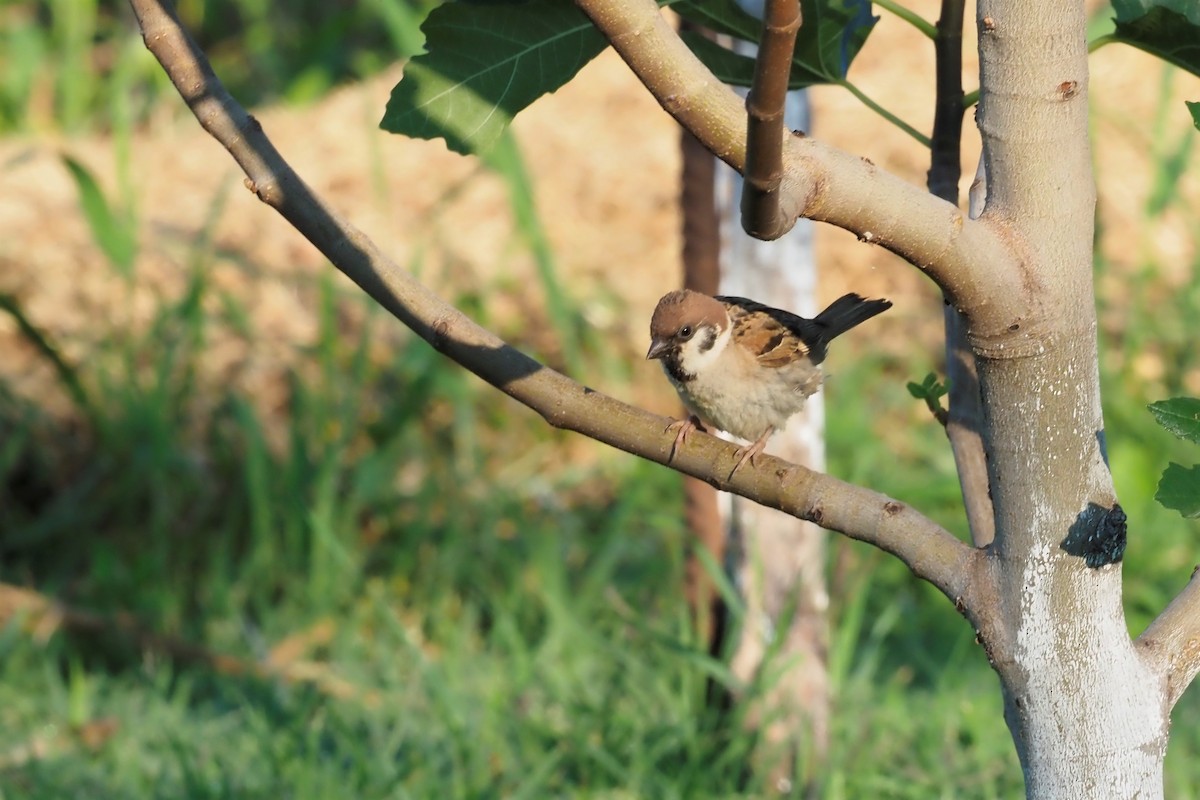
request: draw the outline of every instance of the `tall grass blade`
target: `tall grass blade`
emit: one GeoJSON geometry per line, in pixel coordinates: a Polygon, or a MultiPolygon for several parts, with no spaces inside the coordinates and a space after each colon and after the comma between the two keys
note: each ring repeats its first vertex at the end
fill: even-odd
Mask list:
{"type": "Polygon", "coordinates": [[[33,323],[26,315],[15,297],[8,294],[0,293],[0,309],[9,314],[16,323],[23,337],[49,362],[66,391],[80,412],[84,414],[93,425],[99,426],[100,417],[83,383],[78,370],[65,359],[46,333],[33,323]]]}
{"type": "Polygon", "coordinates": [[[76,184],[82,209],[94,239],[110,263],[126,281],[133,281],[137,249],[135,226],[129,216],[117,212],[104,194],[91,172],[82,164],[70,156],[63,155],[62,159],[76,184]]]}
{"type": "Polygon", "coordinates": [[[1156,218],[1180,198],[1180,185],[1189,169],[1196,129],[1179,125],[1175,111],[1177,107],[1171,98],[1171,90],[1177,70],[1164,64],[1159,89],[1158,107],[1155,115],[1153,136],[1156,158],[1152,159],[1152,178],[1151,189],[1146,202],[1146,214],[1156,218]]]}
{"type": "Polygon", "coordinates": [[[499,137],[495,147],[483,155],[485,162],[503,178],[508,188],[510,202],[519,233],[530,248],[546,300],[549,318],[561,347],[563,360],[568,370],[577,376],[584,374],[581,352],[581,327],[578,323],[579,316],[558,278],[556,260],[537,211],[532,181],[527,171],[515,137],[506,129],[499,137]]]}
{"type": "Polygon", "coordinates": [[[93,43],[96,37],[98,17],[98,0],[52,0],[49,3],[52,29],[59,61],[55,66],[60,119],[67,130],[79,129],[87,120],[93,96],[99,91],[100,82],[95,78],[91,63],[93,43]]]}
{"type": "Polygon", "coordinates": [[[369,5],[374,7],[377,11],[397,56],[401,58],[407,58],[422,52],[425,37],[419,29],[426,15],[426,11],[417,9],[407,0],[371,0],[369,5]]]}

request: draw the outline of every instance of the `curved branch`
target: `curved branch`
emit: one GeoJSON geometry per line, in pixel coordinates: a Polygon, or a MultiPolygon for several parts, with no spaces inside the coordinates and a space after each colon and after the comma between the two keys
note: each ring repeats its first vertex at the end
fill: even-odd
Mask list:
{"type": "Polygon", "coordinates": [[[1200,670],[1200,567],[1196,567],[1185,587],[1135,641],[1144,658],[1165,681],[1167,709],[1172,708],[1200,670]]]}
{"type": "Polygon", "coordinates": [[[742,224],[745,231],[755,238],[767,240],[779,238],[794,226],[794,219],[788,218],[781,212],[780,191],[783,175],[782,151],[784,128],[784,110],[788,89],[792,57],[801,21],[800,0],[766,0],[762,37],[756,59],[752,85],[746,100],[747,121],[746,166],[741,208],[742,224]]]}
{"type": "MultiPolygon", "coordinates": [[[[1002,225],[968,218],[955,206],[876,167],[870,162],[806,137],[792,136],[784,141],[784,174],[780,213],[788,220],[804,217],[833,224],[855,233],[863,241],[883,246],[923,270],[940,286],[954,305],[968,313],[988,307],[987,320],[971,319],[973,338],[1005,337],[1011,319],[1021,317],[1027,302],[1028,286],[1023,286],[1019,260],[1002,225]]],[[[745,167],[744,113],[736,93],[713,77],[661,15],[654,0],[575,0],[578,5],[606,37],[663,108],[716,155],[742,173],[745,167]]]]}
{"type": "MultiPolygon", "coordinates": [[[[221,143],[247,174],[247,186],[313,243],[331,262],[392,314],[444,354],[535,411],[554,427],[574,431],[660,464],[668,463],[675,435],[666,432],[665,419],[603,395],[548,368],[510,346],[431,293],[404,270],[383,255],[367,236],[337,218],[308,188],[277,151],[254,119],[232,98],[214,74],[203,53],[160,0],[130,0],[145,41],[203,127],[221,143]]],[[[697,433],[669,466],[729,491],[872,544],[899,557],[918,575],[937,586],[961,607],[974,607],[965,598],[980,554],[910,507],[877,493],[766,455],[726,479],[735,463],[735,446],[714,437],[697,433]]]]}

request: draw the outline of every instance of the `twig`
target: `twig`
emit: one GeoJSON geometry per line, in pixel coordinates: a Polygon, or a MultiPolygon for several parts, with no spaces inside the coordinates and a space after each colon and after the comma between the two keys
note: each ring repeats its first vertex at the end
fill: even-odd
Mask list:
{"type": "MultiPolygon", "coordinates": [[[[949,392],[949,412],[944,424],[954,457],[972,540],[977,547],[984,547],[993,540],[995,533],[994,511],[989,492],[988,468],[982,435],[982,403],[975,358],[967,340],[966,323],[962,313],[948,301],[944,307],[945,346],[949,392]]],[[[943,0],[935,39],[936,71],[936,98],[928,187],[931,193],[957,205],[959,180],[961,176],[961,142],[964,111],[962,77],[962,33],[964,17],[964,0],[943,0]]],[[[978,218],[983,209],[983,195],[972,196],[970,218],[978,218]]]]}
{"type": "Polygon", "coordinates": [[[945,303],[944,310],[945,345],[948,381],[950,388],[948,401],[949,409],[944,425],[954,457],[972,541],[978,547],[984,547],[993,541],[995,533],[994,507],[990,496],[988,465],[982,434],[982,403],[974,353],[967,342],[966,324],[962,314],[951,303],[945,303]]]}
{"type": "MultiPolygon", "coordinates": [[[[527,357],[435,296],[412,276],[382,254],[368,237],[340,220],[308,189],[270,142],[257,122],[234,100],[213,73],[202,51],[182,29],[176,16],[158,0],[130,0],[145,41],[203,127],[219,141],[247,173],[247,186],[312,242],[331,262],[392,314],[443,353],[542,416],[555,427],[574,431],[660,464],[667,464],[675,436],[666,432],[665,419],[616,400],[577,383],[527,357]]],[[[915,574],[931,582],[969,612],[977,608],[971,577],[981,560],[977,552],[910,507],[872,491],[767,456],[727,480],[735,461],[736,446],[711,436],[696,433],[670,466],[721,488],[880,547],[904,561],[915,574]]]]}
{"type": "Polygon", "coordinates": [[[781,210],[780,192],[783,175],[784,108],[788,90],[792,56],[801,21],[800,0],[766,0],[763,30],[756,59],[753,80],[746,100],[747,126],[745,179],[741,203],[742,226],[749,235],[764,240],[776,239],[792,228],[795,219],[784,217],[781,210]]]}
{"type": "Polygon", "coordinates": [[[934,45],[935,51],[935,112],[931,142],[931,165],[927,178],[927,185],[930,192],[951,203],[958,204],[958,183],[961,176],[961,151],[962,123],[964,114],[962,76],[962,34],[964,15],[964,0],[942,0],[934,45]]]}

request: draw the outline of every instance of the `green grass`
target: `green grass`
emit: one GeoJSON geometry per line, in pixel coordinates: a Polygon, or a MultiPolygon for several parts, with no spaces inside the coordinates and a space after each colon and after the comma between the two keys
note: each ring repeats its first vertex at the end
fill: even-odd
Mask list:
{"type": "MultiPolygon", "coordinates": [[[[36,586],[73,605],[101,612],[132,611],[154,628],[246,660],[263,659],[279,642],[333,619],[337,632],[304,655],[356,689],[360,696],[333,697],[306,683],[233,676],[110,640],[56,634],[46,643],[13,626],[0,635],[0,797],[599,797],[721,797],[754,795],[764,788],[743,773],[754,737],[704,705],[706,679],[728,680],[725,668],[696,641],[683,602],[679,481],[671,471],[626,457],[546,471],[564,438],[459,370],[330,279],[310,287],[321,330],[277,420],[262,419],[251,399],[227,389],[217,404],[201,403],[196,360],[215,326],[250,315],[201,301],[211,289],[201,253],[183,294],[164,304],[145,335],[113,333],[108,350],[85,365],[65,365],[87,394],[95,427],[82,444],[28,403],[4,394],[3,476],[4,578],[36,586]],[[116,725],[111,736],[93,748],[71,731],[103,721],[116,725]],[[352,336],[340,322],[365,310],[366,322],[352,336]],[[21,758],[21,748],[51,742],[41,758],[21,758]],[[370,357],[368,345],[383,338],[389,358],[370,357]],[[285,435],[274,445],[267,426],[283,423],[285,435]]],[[[1021,792],[1020,772],[1001,715],[997,684],[971,631],[938,593],[873,549],[834,538],[830,556],[834,598],[831,671],[837,698],[830,759],[817,776],[827,797],[1013,797],[1021,792]]],[[[860,357],[838,376],[829,410],[830,470],[912,502],[961,533],[951,461],[932,420],[894,438],[887,421],[912,409],[904,383],[931,365],[860,357]],[[863,437],[861,420],[873,420],[874,435],[863,437]]],[[[1152,504],[1154,470],[1170,447],[1120,376],[1109,376],[1110,434],[1118,480],[1133,520],[1149,514],[1154,526],[1131,528],[1128,594],[1133,615],[1155,609],[1186,575],[1187,525],[1152,504]]],[[[1172,796],[1188,797],[1196,777],[1198,707],[1189,696],[1177,712],[1168,770],[1172,796]]]]}
{"type": "MultiPolygon", "coordinates": [[[[180,295],[166,300],[144,334],[130,333],[119,314],[97,338],[106,344],[82,365],[59,358],[59,375],[90,425],[82,440],[28,402],[3,394],[0,467],[3,579],[30,584],[77,608],[107,614],[130,611],[152,628],[244,660],[262,660],[281,642],[333,620],[337,632],[303,654],[356,691],[333,697],[306,683],[233,676],[111,637],[55,635],[46,643],[13,625],[0,636],[1,793],[6,797],[362,797],[729,797],[763,789],[744,769],[756,742],[737,720],[705,707],[706,681],[731,679],[692,631],[683,597],[680,480],[669,470],[625,457],[563,465],[555,457],[565,438],[458,369],[330,278],[306,289],[321,325],[276,419],[263,419],[252,399],[228,387],[208,401],[197,359],[219,329],[253,338],[252,316],[231,297],[211,304],[210,258],[201,240],[180,295]],[[93,748],[78,732],[112,723],[112,735],[93,748]],[[366,315],[360,328],[340,323],[366,315]]],[[[1005,796],[1021,783],[991,677],[969,630],[944,600],[884,556],[860,546],[837,544],[833,553],[836,597],[832,670],[839,701],[831,758],[819,775],[829,796],[1005,796]]],[[[866,360],[839,378],[838,391],[856,401],[830,411],[835,470],[925,504],[949,521],[955,513],[952,468],[935,436],[913,436],[901,475],[924,473],[924,481],[900,482],[888,447],[869,442],[842,448],[864,415],[882,420],[912,403],[897,376],[905,366],[866,360]]],[[[122,285],[135,277],[114,265],[112,280],[122,285]]],[[[41,335],[42,350],[58,354],[60,345],[41,335]]]]}
{"type": "MultiPolygon", "coordinates": [[[[159,99],[174,92],[161,69],[143,46],[127,0],[6,0],[0,4],[0,132],[54,129],[77,132],[98,126],[108,127],[146,118],[159,99]]],[[[262,0],[182,0],[174,5],[185,26],[203,47],[228,88],[247,105],[282,99],[291,102],[311,102],[342,81],[369,76],[413,54],[423,46],[418,24],[437,0],[373,0],[352,4],[300,0],[283,5],[262,0]]]]}

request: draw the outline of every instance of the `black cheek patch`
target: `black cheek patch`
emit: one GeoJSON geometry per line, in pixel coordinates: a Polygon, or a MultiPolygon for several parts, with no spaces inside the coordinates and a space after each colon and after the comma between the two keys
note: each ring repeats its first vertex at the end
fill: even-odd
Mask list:
{"type": "Polygon", "coordinates": [[[669,375],[676,381],[680,383],[686,383],[694,380],[696,376],[683,370],[679,360],[679,356],[678,352],[672,352],[662,359],[662,362],[669,375]]]}
{"type": "Polygon", "coordinates": [[[710,351],[715,344],[717,338],[717,334],[715,330],[711,328],[705,328],[703,340],[699,344],[699,352],[704,353],[710,351]]]}

